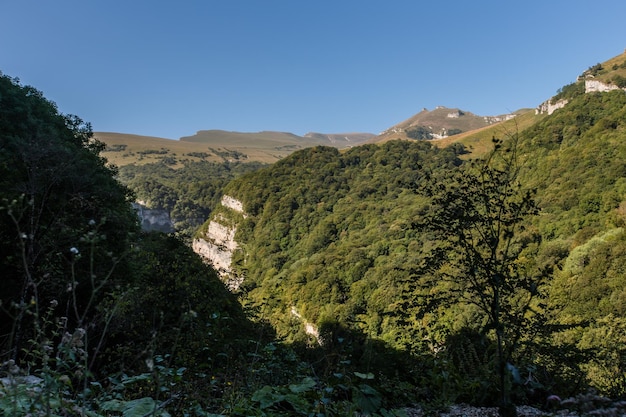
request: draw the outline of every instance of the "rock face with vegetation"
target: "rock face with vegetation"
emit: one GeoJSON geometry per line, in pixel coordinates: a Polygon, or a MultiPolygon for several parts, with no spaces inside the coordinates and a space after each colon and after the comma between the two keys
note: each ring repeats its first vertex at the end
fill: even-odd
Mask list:
{"type": "Polygon", "coordinates": [[[188,239],[192,238],[197,229],[210,217],[213,208],[219,206],[223,187],[233,178],[258,169],[265,165],[257,162],[242,163],[238,162],[190,161],[181,161],[181,166],[172,166],[161,162],[149,163],[143,165],[131,164],[119,167],[118,179],[134,191],[137,199],[143,206],[160,213],[161,217],[153,218],[149,215],[146,223],[150,223],[150,217],[157,224],[161,223],[166,226],[163,216],[171,218],[171,228],[188,239]]]}
{"type": "Polygon", "coordinates": [[[220,275],[221,278],[231,290],[236,291],[241,283],[241,278],[234,274],[231,266],[233,254],[239,247],[235,239],[238,218],[234,218],[233,214],[246,218],[241,202],[229,196],[225,195],[221,200],[221,204],[219,214],[214,214],[212,218],[203,232],[197,234],[193,241],[192,246],[194,251],[213,266],[220,275]]]}
{"type": "Polygon", "coordinates": [[[163,209],[152,209],[147,207],[141,202],[133,203],[133,207],[138,217],[141,224],[142,230],[149,231],[158,231],[166,233],[170,233],[174,232],[174,225],[170,217],[169,212],[163,209]]]}

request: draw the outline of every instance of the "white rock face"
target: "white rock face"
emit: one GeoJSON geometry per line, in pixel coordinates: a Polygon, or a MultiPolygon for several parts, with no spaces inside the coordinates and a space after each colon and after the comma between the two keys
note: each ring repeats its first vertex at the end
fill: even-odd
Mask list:
{"type": "Polygon", "coordinates": [[[507,121],[516,117],[516,114],[504,114],[506,115],[492,116],[484,116],[484,119],[486,123],[491,124],[507,121]]]}
{"type": "Polygon", "coordinates": [[[316,326],[305,319],[302,316],[297,310],[295,306],[292,306],[291,310],[291,314],[295,317],[302,321],[305,329],[305,333],[313,337],[321,347],[324,343],[324,342],[320,336],[319,332],[316,326]]]}
{"type": "Polygon", "coordinates": [[[568,100],[562,99],[564,100],[560,100],[555,103],[551,103],[550,100],[547,101],[543,103],[535,110],[535,114],[541,114],[546,113],[550,115],[556,110],[565,107],[565,106],[568,102],[568,100]]]}
{"type": "Polygon", "coordinates": [[[144,202],[140,201],[132,204],[141,222],[142,230],[149,231],[158,231],[167,233],[171,233],[175,230],[173,222],[167,210],[161,209],[151,209],[147,207],[144,202]]]}
{"type": "MultiPolygon", "coordinates": [[[[226,218],[221,215],[217,215],[209,223],[208,229],[203,237],[195,239],[192,243],[192,249],[203,258],[206,262],[211,263],[231,291],[236,291],[242,282],[244,277],[236,277],[231,268],[233,252],[239,247],[235,239],[235,235],[237,230],[236,226],[227,226],[228,222],[226,218]]],[[[224,196],[220,202],[223,206],[243,214],[243,206],[241,202],[229,196],[224,196]]]]}
{"type": "Polygon", "coordinates": [[[594,92],[606,92],[614,90],[621,89],[617,86],[612,84],[606,84],[600,81],[596,80],[591,80],[587,79],[585,82],[585,93],[594,92]]]}
{"type": "Polygon", "coordinates": [[[236,228],[229,228],[218,222],[224,218],[217,218],[210,221],[208,229],[204,239],[194,239],[193,246],[194,251],[210,261],[219,272],[229,272],[232,260],[232,253],[238,247],[234,239],[236,228]]]}
{"type": "MultiPolygon", "coordinates": [[[[619,90],[619,87],[613,84],[607,84],[597,80],[591,79],[585,79],[585,93],[600,92],[606,92],[615,90],[619,90]]],[[[546,113],[550,115],[556,110],[564,107],[569,101],[564,99],[552,104],[549,100],[545,102],[538,106],[535,110],[535,114],[542,114],[546,113]]],[[[626,91],[626,89],[620,89],[622,90],[626,91]]]]}
{"type": "Polygon", "coordinates": [[[240,213],[244,212],[243,208],[243,204],[238,200],[234,198],[227,195],[224,195],[221,200],[221,204],[224,206],[236,211],[240,213]]]}

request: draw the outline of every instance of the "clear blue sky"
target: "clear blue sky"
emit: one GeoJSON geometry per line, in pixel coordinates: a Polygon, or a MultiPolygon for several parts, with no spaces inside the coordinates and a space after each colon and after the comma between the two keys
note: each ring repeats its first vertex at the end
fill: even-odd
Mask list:
{"type": "Polygon", "coordinates": [[[301,135],[311,131],[327,133],[356,132],[378,133],[424,109],[442,105],[484,115],[495,115],[538,105],[589,67],[622,53],[626,47],[626,0],[529,0],[522,2],[505,1],[283,0],[0,0],[0,71],[42,91],[64,113],[74,114],[91,123],[95,131],[112,131],[176,139],[208,128],[250,132],[266,130],[288,131],[301,135]]]}

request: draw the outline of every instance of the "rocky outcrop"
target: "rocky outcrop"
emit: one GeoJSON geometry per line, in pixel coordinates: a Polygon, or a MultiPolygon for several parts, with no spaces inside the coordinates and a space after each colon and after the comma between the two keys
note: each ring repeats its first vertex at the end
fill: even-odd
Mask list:
{"type": "Polygon", "coordinates": [[[222,198],[221,203],[222,205],[231,209],[237,212],[244,214],[243,205],[240,201],[236,199],[226,195],[225,194],[222,198]]]}
{"type": "Polygon", "coordinates": [[[543,114],[548,113],[546,114],[551,115],[555,110],[563,108],[568,102],[569,101],[564,99],[562,100],[558,100],[557,102],[553,103],[549,100],[543,103],[535,109],[535,114],[543,114]]]}
{"type": "Polygon", "coordinates": [[[611,84],[607,84],[597,80],[589,79],[585,79],[585,93],[596,92],[606,92],[621,89],[617,85],[611,84]]]}
{"type": "Polygon", "coordinates": [[[506,115],[494,116],[484,116],[484,119],[487,124],[492,124],[510,120],[516,117],[516,114],[504,114],[506,115]]]}
{"type": "Polygon", "coordinates": [[[315,325],[309,322],[304,318],[302,316],[298,311],[295,306],[292,306],[291,311],[292,316],[296,317],[297,319],[301,321],[304,327],[305,333],[314,338],[317,343],[321,346],[324,345],[324,341],[320,336],[319,331],[315,325]]]}
{"type": "MultiPolygon", "coordinates": [[[[615,90],[622,90],[626,91],[626,89],[621,88],[616,85],[612,84],[608,84],[598,80],[592,79],[584,79],[585,87],[585,93],[602,92],[607,92],[615,90]]],[[[551,99],[544,102],[538,106],[535,110],[535,114],[546,114],[551,115],[555,111],[564,107],[569,101],[565,99],[559,100],[553,103],[551,99]]],[[[578,79],[581,81],[582,77],[578,79]]]]}
{"type": "Polygon", "coordinates": [[[168,233],[174,232],[174,225],[172,220],[168,211],[164,209],[152,209],[147,207],[142,201],[131,204],[136,212],[139,218],[141,225],[143,231],[156,231],[168,233]]]}
{"type": "MultiPolygon", "coordinates": [[[[236,291],[244,278],[236,276],[231,267],[233,254],[239,247],[235,240],[235,236],[237,229],[236,224],[224,214],[216,214],[210,221],[207,228],[203,235],[193,240],[192,245],[192,249],[208,263],[212,264],[215,269],[231,291],[236,291]]],[[[246,217],[243,208],[243,204],[235,198],[224,195],[221,201],[221,205],[227,209],[226,214],[230,210],[234,212],[239,213],[246,217]]]]}

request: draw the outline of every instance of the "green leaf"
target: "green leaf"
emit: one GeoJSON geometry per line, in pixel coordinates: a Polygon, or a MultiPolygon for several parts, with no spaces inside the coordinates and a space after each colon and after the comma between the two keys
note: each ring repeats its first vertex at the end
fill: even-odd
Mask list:
{"type": "Polygon", "coordinates": [[[118,412],[122,410],[125,404],[125,402],[120,400],[114,399],[115,400],[111,400],[101,403],[100,405],[100,409],[104,411],[114,411],[118,412]]]}
{"type": "Polygon", "coordinates": [[[259,403],[260,408],[263,409],[273,406],[275,404],[284,400],[286,396],[278,394],[274,392],[272,387],[268,386],[264,386],[264,387],[256,391],[252,396],[252,400],[259,403]]]}
{"type": "MultiPolygon", "coordinates": [[[[127,402],[124,407],[123,412],[123,417],[143,417],[143,416],[151,413],[156,410],[157,404],[155,400],[149,397],[145,397],[127,402]]],[[[160,409],[161,412],[157,413],[157,415],[164,416],[169,414],[160,409]]]]}
{"type": "Polygon", "coordinates": [[[289,389],[294,393],[300,393],[308,391],[314,388],[316,385],[315,381],[311,378],[309,377],[305,377],[300,384],[293,384],[289,385],[289,389]]]}
{"type": "Polygon", "coordinates": [[[371,414],[379,409],[382,403],[381,396],[375,389],[366,384],[362,384],[356,390],[355,401],[361,411],[367,414],[371,414]]]}

